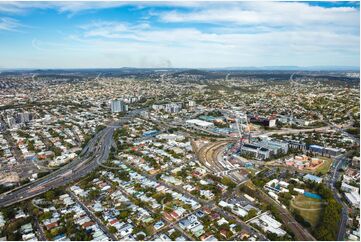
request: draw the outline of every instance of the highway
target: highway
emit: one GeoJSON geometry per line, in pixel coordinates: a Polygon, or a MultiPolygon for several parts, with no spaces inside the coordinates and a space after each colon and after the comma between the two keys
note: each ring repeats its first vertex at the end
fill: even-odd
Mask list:
{"type": "Polygon", "coordinates": [[[96,168],[99,164],[101,162],[107,159],[113,140],[113,134],[115,129],[120,125],[121,122],[115,122],[105,128],[96,134],[94,136],[86,145],[83,149],[78,158],[48,175],[37,180],[14,189],[0,195],[0,207],[6,207],[21,201],[34,197],[52,189],[63,186],[80,178],[88,174],[96,168]]]}
{"type": "Polygon", "coordinates": [[[127,115],[123,117],[118,121],[115,121],[111,123],[94,135],[92,139],[87,143],[77,158],[69,163],[54,171],[48,175],[38,179],[33,182],[25,184],[7,192],[0,194],[0,207],[6,207],[39,195],[49,190],[66,185],[85,176],[91,172],[96,168],[104,161],[108,158],[113,141],[113,134],[116,128],[117,128],[137,115],[145,109],[136,109],[127,113],[127,115]]]}

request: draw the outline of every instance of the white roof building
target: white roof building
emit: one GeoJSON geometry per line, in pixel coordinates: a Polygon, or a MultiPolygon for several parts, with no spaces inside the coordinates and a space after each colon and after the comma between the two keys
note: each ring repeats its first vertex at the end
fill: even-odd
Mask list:
{"type": "Polygon", "coordinates": [[[351,191],[353,192],[345,193],[346,200],[351,204],[351,205],[356,207],[359,208],[360,206],[360,194],[356,191],[351,191]]]}
{"type": "Polygon", "coordinates": [[[343,182],[342,182],[341,186],[341,190],[347,192],[351,192],[353,191],[358,192],[359,190],[359,188],[354,186],[348,185],[347,183],[343,182]]]}
{"type": "Polygon", "coordinates": [[[214,124],[210,122],[205,121],[197,119],[191,119],[186,121],[187,124],[191,124],[203,127],[210,127],[214,126],[214,124]]]}
{"type": "Polygon", "coordinates": [[[267,232],[269,232],[277,234],[278,236],[282,236],[286,235],[286,231],[285,231],[281,228],[282,224],[267,214],[263,214],[257,219],[251,222],[252,223],[254,223],[260,226],[267,232]]]}

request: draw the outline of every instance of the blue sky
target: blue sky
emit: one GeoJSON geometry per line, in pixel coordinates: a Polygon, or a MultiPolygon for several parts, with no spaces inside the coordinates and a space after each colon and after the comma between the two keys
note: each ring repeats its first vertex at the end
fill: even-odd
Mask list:
{"type": "Polygon", "coordinates": [[[0,2],[0,68],[74,68],[119,67],[183,67],[196,68],[262,66],[360,66],[359,28],[360,11],[358,2],[201,2],[55,2],[51,2],[0,2]]]}

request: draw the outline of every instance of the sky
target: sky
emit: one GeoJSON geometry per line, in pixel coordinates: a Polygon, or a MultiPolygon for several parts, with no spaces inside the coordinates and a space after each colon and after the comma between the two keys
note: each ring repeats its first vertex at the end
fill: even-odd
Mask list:
{"type": "Polygon", "coordinates": [[[0,68],[116,68],[125,67],[158,68],[172,67],[187,68],[257,67],[272,66],[360,66],[360,9],[359,2],[272,2],[268,1],[238,2],[115,2],[50,2],[0,2],[0,68]]]}

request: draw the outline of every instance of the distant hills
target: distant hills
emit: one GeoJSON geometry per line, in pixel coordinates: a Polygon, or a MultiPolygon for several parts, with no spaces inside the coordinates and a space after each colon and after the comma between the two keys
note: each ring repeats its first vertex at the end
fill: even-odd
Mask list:
{"type": "Polygon", "coordinates": [[[279,70],[280,71],[313,71],[359,71],[361,67],[355,66],[271,66],[255,67],[249,66],[251,67],[235,67],[215,68],[211,68],[214,70],[251,70],[255,71],[257,70],[268,71],[275,71],[279,70]]]}
{"type": "Polygon", "coordinates": [[[203,68],[140,68],[132,67],[110,68],[0,68],[0,72],[7,71],[23,71],[27,72],[31,71],[36,73],[58,71],[71,71],[73,72],[82,71],[93,72],[91,71],[104,72],[112,71],[129,72],[136,72],[159,71],[175,71],[179,72],[184,71],[197,73],[205,70],[212,71],[269,71],[360,71],[360,66],[265,66],[259,67],[249,66],[247,67],[241,67],[203,68]]]}

